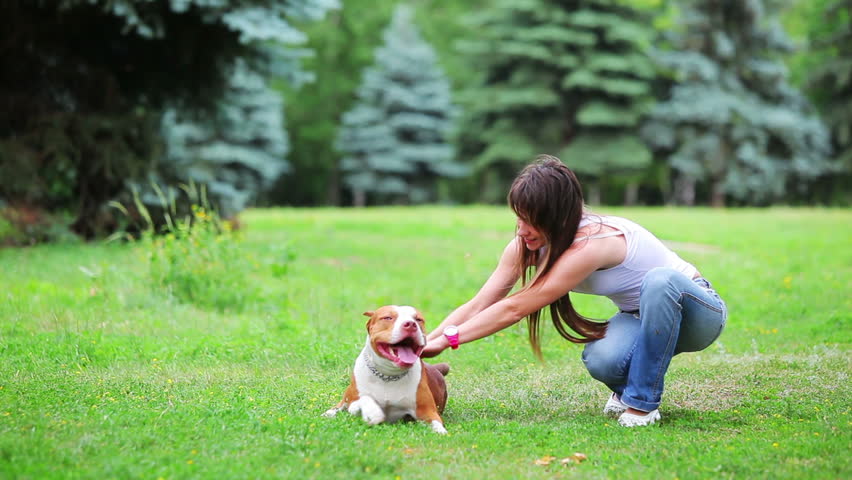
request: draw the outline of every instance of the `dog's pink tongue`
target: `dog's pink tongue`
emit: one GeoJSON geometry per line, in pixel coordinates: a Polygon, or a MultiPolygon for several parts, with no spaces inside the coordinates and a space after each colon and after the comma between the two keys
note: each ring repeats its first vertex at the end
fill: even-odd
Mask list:
{"type": "Polygon", "coordinates": [[[400,346],[397,350],[397,355],[399,359],[403,362],[407,364],[414,364],[419,358],[416,354],[414,350],[407,346],[400,346]]]}

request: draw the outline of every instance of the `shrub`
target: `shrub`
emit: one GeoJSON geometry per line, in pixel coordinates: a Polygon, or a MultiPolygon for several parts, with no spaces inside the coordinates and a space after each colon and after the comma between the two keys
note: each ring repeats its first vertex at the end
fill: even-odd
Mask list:
{"type": "MultiPolygon", "coordinates": [[[[149,283],[155,291],[164,292],[181,302],[191,303],[203,308],[212,308],[221,311],[241,311],[260,291],[250,283],[250,277],[258,264],[251,254],[241,248],[241,236],[231,221],[222,220],[218,213],[209,207],[203,189],[200,196],[196,194],[194,186],[182,187],[194,200],[201,200],[192,204],[190,213],[181,218],[176,215],[175,202],[169,202],[162,196],[164,222],[154,222],[149,211],[135,194],[136,208],[147,226],[135,240],[140,245],[149,268],[149,283]],[[155,225],[163,225],[159,230],[155,225]]],[[[115,202],[113,205],[129,216],[127,209],[115,202]]]]}

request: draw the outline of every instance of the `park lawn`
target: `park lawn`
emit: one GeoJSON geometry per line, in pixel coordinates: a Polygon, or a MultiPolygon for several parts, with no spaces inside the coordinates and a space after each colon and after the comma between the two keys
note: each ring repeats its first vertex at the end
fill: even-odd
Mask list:
{"type": "MultiPolygon", "coordinates": [[[[367,209],[270,209],[244,212],[241,249],[248,272],[245,307],[223,311],[180,302],[149,285],[144,244],[76,244],[0,250],[0,478],[378,478],[421,479],[450,478],[849,478],[852,474],[852,423],[849,374],[852,370],[852,209],[601,209],[639,221],[699,268],[729,304],[728,326],[719,341],[704,352],[676,356],[668,373],[660,426],[628,430],[600,413],[609,392],[587,374],[580,359],[582,347],[562,340],[551,327],[544,332],[544,364],[537,363],[527,343],[525,323],[438,357],[453,367],[448,379],[450,398],[444,417],[449,436],[439,436],[419,422],[369,427],[356,417],[322,418],[321,413],[338,401],[365,336],[363,311],[388,303],[415,305],[432,325],[478,290],[513,232],[513,217],[505,207],[403,207],[367,209]],[[589,458],[582,462],[561,463],[578,451],[589,458]]],[[[615,310],[606,299],[576,295],[578,311],[602,319],[615,310]]]]}

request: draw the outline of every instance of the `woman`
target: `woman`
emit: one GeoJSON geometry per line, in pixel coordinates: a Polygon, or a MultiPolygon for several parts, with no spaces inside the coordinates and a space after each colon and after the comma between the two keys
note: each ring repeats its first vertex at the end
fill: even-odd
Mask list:
{"type": "Polygon", "coordinates": [[[665,374],[674,354],[705,349],[719,336],[726,322],[727,306],[693,265],[683,260],[642,227],[624,218],[595,215],[585,210],[580,184],[571,170],[555,157],[542,155],[520,173],[511,186],[507,201],[517,217],[516,237],[506,246],[496,269],[476,295],[454,311],[430,334],[424,356],[436,356],[448,347],[450,340],[442,333],[447,326],[458,326],[458,343],[463,344],[488,336],[528,317],[530,342],[536,355],[540,357],[540,317],[542,309],[547,306],[557,331],[570,342],[585,343],[583,360],[591,376],[605,384],[613,391],[604,408],[604,413],[619,415],[619,424],[630,427],[653,424],[661,418],[658,409],[663,391],[665,374]],[[571,291],[608,296],[620,310],[607,322],[592,322],[574,311],[569,295],[571,291]],[[508,296],[518,279],[522,279],[522,288],[508,296]]]}

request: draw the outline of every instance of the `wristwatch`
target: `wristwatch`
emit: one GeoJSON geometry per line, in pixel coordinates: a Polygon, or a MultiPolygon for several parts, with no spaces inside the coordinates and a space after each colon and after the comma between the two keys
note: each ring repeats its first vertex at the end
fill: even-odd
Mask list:
{"type": "Polygon", "coordinates": [[[458,327],[453,325],[449,325],[443,330],[443,334],[447,339],[451,348],[454,349],[458,349],[459,346],[458,327]]]}

